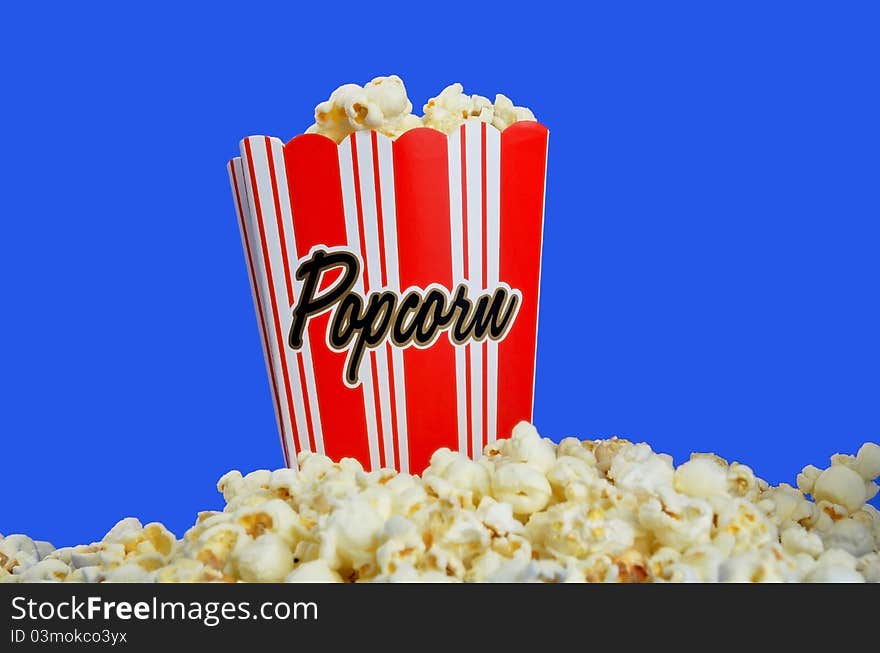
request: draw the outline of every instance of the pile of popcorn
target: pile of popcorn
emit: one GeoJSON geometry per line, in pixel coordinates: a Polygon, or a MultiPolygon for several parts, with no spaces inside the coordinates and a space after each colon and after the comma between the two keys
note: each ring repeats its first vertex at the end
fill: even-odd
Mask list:
{"type": "Polygon", "coordinates": [[[336,89],[327,100],[319,104],[315,110],[315,122],[306,132],[324,134],[338,143],[354,131],[375,130],[393,139],[414,127],[429,127],[449,133],[469,119],[476,118],[501,130],[516,122],[525,120],[534,121],[535,115],[527,108],[514,106],[511,100],[502,94],[497,94],[493,104],[488,98],[478,95],[466,95],[460,83],[450,84],[423,106],[424,117],[412,114],[412,105],[400,76],[393,75],[386,77],[377,77],[362,87],[356,84],[346,84],[336,89]]]}
{"type": "Polygon", "coordinates": [[[533,426],[521,422],[509,438],[489,444],[477,462],[443,448],[436,451],[421,477],[384,469],[367,473],[353,458],[335,462],[317,453],[299,455],[300,468],[225,474],[217,484],[227,503],[222,512],[203,512],[181,541],[159,523],[144,525],[132,517],[119,522],[99,543],[59,549],[17,534],[0,539],[0,581],[142,582],[245,581],[249,582],[360,581],[629,582],[880,582],[880,513],[866,502],[878,492],[880,445],[867,443],[854,455],[836,454],[825,470],[809,465],[798,475],[796,488],[784,483],[775,488],[757,477],[748,466],[709,454],[696,454],[676,468],[669,456],[623,439],[591,440],[566,439],[557,444],[540,437],[533,426]]]}

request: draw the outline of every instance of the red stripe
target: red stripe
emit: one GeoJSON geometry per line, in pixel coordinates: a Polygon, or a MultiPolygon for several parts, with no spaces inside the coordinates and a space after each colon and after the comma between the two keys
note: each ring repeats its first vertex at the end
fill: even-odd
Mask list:
{"type": "MultiPolygon", "coordinates": [[[[450,218],[448,149],[448,138],[440,131],[424,128],[409,131],[392,143],[400,284],[402,289],[417,286],[423,288],[434,281],[452,289],[452,240],[450,218]]],[[[406,398],[405,408],[408,442],[409,467],[410,473],[420,473],[427,467],[431,454],[440,447],[457,448],[455,349],[445,334],[429,349],[407,348],[403,352],[406,398]]]]}
{"type": "Polygon", "coordinates": [[[286,395],[288,402],[288,409],[290,413],[291,424],[295,426],[295,417],[293,411],[293,401],[286,357],[284,337],[281,329],[271,268],[261,206],[254,168],[250,140],[246,138],[245,143],[246,154],[249,164],[249,174],[255,200],[255,206],[261,242],[261,247],[267,274],[267,280],[269,288],[275,331],[278,344],[286,395]]]}
{"type": "Polygon", "coordinates": [[[259,330],[268,365],[273,401],[278,418],[283,451],[286,466],[290,466],[290,461],[286,438],[284,423],[279,401],[273,359],[265,329],[265,319],[258,285],[257,285],[254,265],[250,247],[249,237],[244,219],[244,213],[241,201],[240,191],[233,162],[232,167],[232,179],[238,210],[238,217],[245,248],[249,276],[254,292],[256,307],[259,319],[259,330]]]}
{"type": "MultiPolygon", "coordinates": [[[[486,150],[487,144],[487,126],[485,122],[481,122],[481,201],[482,216],[481,220],[482,236],[482,276],[481,289],[487,288],[488,284],[487,261],[488,256],[487,235],[487,154],[486,150]]],[[[482,387],[482,430],[481,449],[487,444],[488,438],[488,344],[484,341],[480,346],[482,353],[483,382],[482,387]]]]}
{"type": "MultiPolygon", "coordinates": [[[[376,209],[380,258],[380,268],[383,288],[388,287],[388,281],[386,247],[384,229],[384,216],[382,207],[380,174],[379,165],[379,153],[377,132],[373,131],[371,135],[372,154],[374,178],[374,192],[376,200],[376,209]]],[[[392,448],[395,464],[395,469],[400,470],[398,444],[397,445],[398,435],[395,406],[393,364],[391,356],[390,345],[386,346],[388,363],[388,374],[391,414],[392,448]]]]}
{"type": "MultiPolygon", "coordinates": [[[[265,137],[266,152],[271,181],[277,226],[281,250],[287,292],[288,308],[292,307],[295,303],[295,296],[291,279],[287,247],[282,215],[273,154],[269,137],[265,137]]],[[[316,448],[310,401],[308,397],[305,370],[305,362],[301,353],[293,353],[294,359],[296,363],[304,405],[310,450],[314,452],[316,448]]]]}
{"type": "MultiPolygon", "coordinates": [[[[465,279],[469,279],[468,235],[467,184],[466,130],[465,125],[463,123],[460,128],[461,183],[462,189],[462,235],[463,257],[463,275],[465,279]]],[[[472,353],[470,344],[465,344],[465,362],[466,414],[467,449],[468,457],[474,457],[472,437],[473,430],[472,417],[472,405],[470,357],[472,353]]]]}
{"type": "MultiPolygon", "coordinates": [[[[356,204],[358,230],[360,245],[360,251],[363,264],[363,270],[367,294],[373,290],[373,284],[370,278],[367,261],[365,231],[360,183],[359,166],[357,153],[356,134],[352,134],[349,138],[350,142],[356,204]]],[[[375,364],[375,358],[372,352],[369,352],[373,382],[372,388],[378,434],[381,436],[383,432],[382,427],[381,413],[379,409],[379,400],[378,385],[380,381],[376,373],[375,364]]],[[[383,442],[384,438],[380,437],[380,442],[378,443],[380,467],[386,467],[383,442]]]]}
{"type": "Polygon", "coordinates": [[[499,435],[508,436],[519,420],[532,420],[532,406],[533,402],[544,191],[548,133],[545,127],[535,122],[520,122],[506,129],[501,133],[500,208],[500,279],[522,292],[522,302],[517,317],[505,339],[498,344],[498,378],[503,380],[502,391],[499,397],[497,430],[499,435]]]}
{"type": "MultiPolygon", "coordinates": [[[[338,149],[336,144],[326,136],[309,134],[296,137],[283,147],[291,206],[295,225],[296,255],[303,259],[315,245],[344,246],[348,243],[342,196],[338,149]]],[[[326,345],[326,334],[330,319],[329,312],[311,319],[308,328],[318,404],[315,414],[320,417],[325,453],[335,461],[347,456],[356,458],[368,469],[370,464],[364,403],[361,391],[348,388],[343,381],[345,354],[331,350],[326,345]]],[[[333,272],[324,276],[320,290],[324,290],[338,279],[339,273],[333,272]]]]}

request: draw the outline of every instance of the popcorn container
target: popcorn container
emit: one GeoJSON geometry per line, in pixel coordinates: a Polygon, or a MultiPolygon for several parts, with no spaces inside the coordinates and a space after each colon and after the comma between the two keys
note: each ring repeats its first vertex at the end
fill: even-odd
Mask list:
{"type": "Polygon", "coordinates": [[[509,434],[516,422],[532,419],[548,130],[537,122],[519,122],[502,131],[473,119],[449,135],[429,128],[412,129],[394,141],[376,132],[358,131],[339,144],[320,134],[299,135],[286,144],[276,138],[255,135],[241,141],[241,153],[228,166],[285,461],[296,467],[296,453],[312,450],[334,458],[355,457],[368,469],[387,467],[410,473],[422,472],[435,449],[445,446],[477,458],[486,444],[509,434]]]}

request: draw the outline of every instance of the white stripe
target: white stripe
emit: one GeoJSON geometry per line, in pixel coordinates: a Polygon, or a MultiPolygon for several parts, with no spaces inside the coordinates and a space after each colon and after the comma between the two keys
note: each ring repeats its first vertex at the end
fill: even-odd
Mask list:
{"type": "MultiPolygon", "coordinates": [[[[381,192],[385,246],[385,256],[388,287],[395,291],[400,292],[398,246],[396,228],[396,200],[394,186],[393,158],[391,140],[381,135],[377,138],[380,175],[382,181],[381,192]]],[[[398,438],[398,453],[401,472],[408,473],[408,436],[406,416],[406,399],[403,352],[389,343],[387,347],[391,347],[397,432],[398,438]]]]}
{"type": "Polygon", "coordinates": [[[375,411],[374,392],[374,383],[370,363],[370,357],[373,352],[368,352],[363,358],[359,370],[359,376],[363,390],[364,401],[367,425],[371,465],[371,470],[377,470],[381,468],[379,453],[377,418],[375,411]]]}
{"type": "MultiPolygon", "coordinates": [[[[363,218],[364,234],[369,286],[368,293],[376,292],[382,289],[381,265],[373,159],[372,139],[371,132],[361,131],[356,133],[358,155],[359,177],[363,218]]],[[[393,431],[390,398],[390,380],[387,359],[381,347],[374,352],[377,378],[375,380],[378,390],[381,421],[382,446],[385,453],[385,465],[393,468],[393,431]]]]}
{"type": "MultiPolygon", "coordinates": [[[[295,278],[296,264],[298,260],[294,225],[283,152],[283,142],[277,138],[270,139],[279,198],[286,248],[286,254],[294,295],[292,300],[300,296],[302,283],[295,278]]],[[[284,340],[288,357],[299,355],[303,364],[306,387],[306,396],[317,453],[324,454],[323,436],[308,332],[307,328],[304,333],[303,344],[298,353],[287,346],[287,336],[284,340]]],[[[288,306],[281,316],[284,335],[288,334],[292,321],[292,312],[288,306]]]]}
{"type": "MultiPolygon", "coordinates": [[[[285,342],[291,304],[286,285],[284,263],[277,220],[265,141],[263,137],[251,137],[251,163],[255,174],[257,186],[255,197],[259,202],[267,244],[276,299],[276,305],[281,328],[280,341],[285,342]]],[[[296,355],[284,346],[286,350],[284,354],[287,365],[287,376],[290,386],[297,428],[298,451],[310,451],[304,394],[301,385],[296,355]]]]}
{"type": "MultiPolygon", "coordinates": [[[[347,241],[348,247],[360,257],[360,238],[358,232],[358,222],[350,141],[350,137],[342,141],[338,147],[343,205],[345,217],[347,241]]],[[[359,378],[361,382],[361,390],[363,394],[368,436],[371,469],[379,469],[378,437],[373,394],[372,376],[369,364],[369,355],[365,355],[359,369],[359,378]]],[[[363,271],[354,285],[354,290],[364,296],[363,271]]]]}
{"type": "MultiPolygon", "coordinates": [[[[295,428],[290,418],[290,410],[285,390],[280,351],[274,327],[270,295],[262,249],[262,240],[260,235],[250,174],[250,165],[243,142],[241,142],[242,164],[243,198],[246,202],[247,207],[245,224],[248,234],[255,274],[263,308],[265,329],[275,372],[275,388],[284,427],[283,431],[287,449],[291,456],[291,460],[287,461],[289,466],[295,466],[297,448],[293,439],[295,428]]],[[[253,141],[258,139],[251,139],[251,148],[255,146],[253,141]]],[[[261,144],[257,143],[257,149],[261,144]]]]}
{"type": "MultiPolygon", "coordinates": [[[[451,236],[452,270],[453,289],[464,280],[461,179],[460,150],[460,132],[457,128],[448,138],[448,158],[451,236]]],[[[458,446],[461,453],[467,454],[467,415],[465,379],[465,345],[455,345],[456,379],[456,397],[458,432],[458,446]]]]}
{"type": "MultiPolygon", "coordinates": [[[[470,120],[465,123],[466,137],[467,188],[468,274],[471,298],[475,298],[484,287],[482,276],[483,253],[482,248],[482,231],[481,120],[470,120]]],[[[482,387],[483,379],[482,358],[484,343],[470,343],[471,383],[471,415],[473,454],[474,459],[479,458],[482,450],[483,411],[482,406],[482,387]]]]}
{"type": "Polygon", "coordinates": [[[382,426],[382,435],[385,454],[385,467],[394,467],[393,431],[390,398],[390,379],[388,365],[388,357],[386,351],[387,344],[383,344],[372,353],[375,357],[382,426]]]}
{"type": "MultiPolygon", "coordinates": [[[[230,178],[230,185],[233,193],[236,213],[238,221],[248,278],[251,291],[255,314],[260,334],[260,345],[266,367],[267,376],[272,377],[272,368],[270,364],[271,353],[267,346],[269,341],[265,329],[265,325],[261,319],[258,307],[258,294],[257,281],[251,268],[249,260],[251,256],[246,244],[246,229],[245,224],[248,207],[242,169],[241,157],[236,157],[227,166],[230,178]]],[[[273,396],[272,404],[279,436],[283,441],[284,435],[282,417],[278,409],[280,405],[270,382],[270,391],[273,396]]],[[[296,459],[292,461],[285,460],[285,465],[296,467],[296,459]]]]}
{"type": "MultiPolygon", "coordinates": [[[[500,273],[500,132],[494,128],[487,126],[486,180],[487,232],[487,271],[486,288],[491,289],[498,288],[500,273]]],[[[487,442],[494,442],[497,437],[498,370],[498,343],[493,340],[487,340],[487,412],[487,442]]]]}

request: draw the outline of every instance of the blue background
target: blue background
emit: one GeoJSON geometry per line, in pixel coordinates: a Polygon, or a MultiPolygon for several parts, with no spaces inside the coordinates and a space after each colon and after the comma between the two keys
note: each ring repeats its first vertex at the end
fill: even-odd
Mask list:
{"type": "Polygon", "coordinates": [[[62,545],[94,541],[124,515],[163,521],[181,535],[200,510],[222,506],[214,481],[228,469],[278,468],[282,459],[225,166],[242,136],[260,132],[290,138],[309,126],[313,106],[339,84],[396,72],[404,78],[417,108],[452,80],[486,96],[501,91],[534,110],[551,131],[535,422],[548,437],[620,435],[646,441],[681,460],[692,450],[708,450],[745,462],[770,482],[792,481],[801,466],[880,438],[880,311],[876,286],[880,275],[880,102],[876,13],[857,3],[634,3],[505,5],[408,3],[370,16],[371,4],[266,7],[250,2],[201,10],[152,2],[113,7],[4,5],[2,22],[3,114],[0,374],[0,533],[23,532],[62,545]],[[585,328],[573,334],[565,325],[580,313],[585,328]]]}

